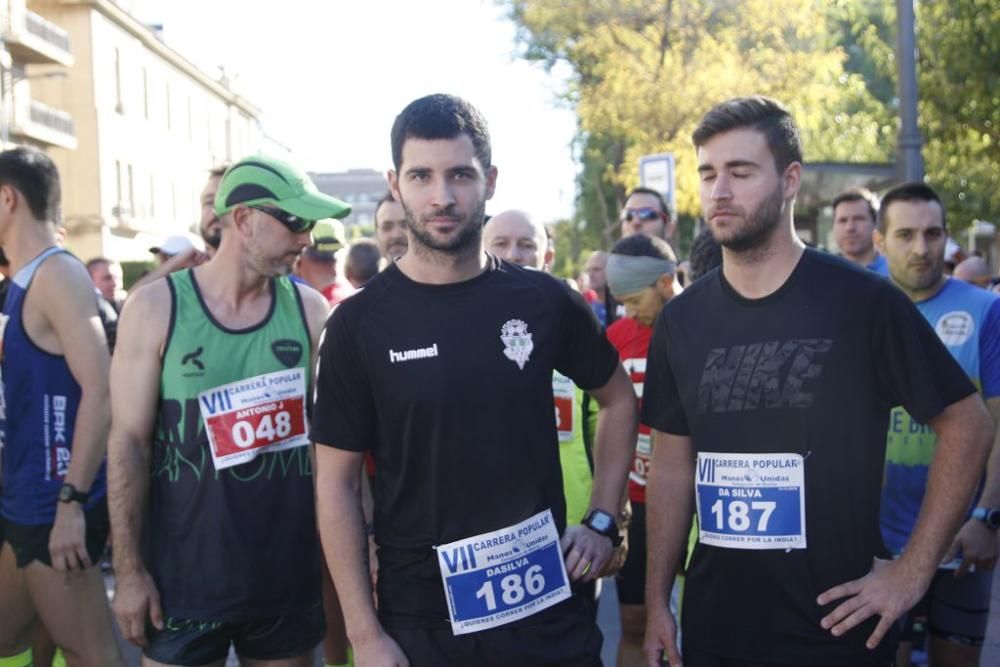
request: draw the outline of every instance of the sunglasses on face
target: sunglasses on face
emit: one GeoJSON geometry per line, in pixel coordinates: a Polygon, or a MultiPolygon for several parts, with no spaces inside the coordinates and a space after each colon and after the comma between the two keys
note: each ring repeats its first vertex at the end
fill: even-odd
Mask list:
{"type": "Polygon", "coordinates": [[[636,220],[643,222],[648,222],[662,218],[662,213],[654,208],[648,207],[640,208],[627,208],[622,211],[621,219],[626,222],[632,222],[636,220]]]}
{"type": "Polygon", "coordinates": [[[317,221],[313,220],[306,220],[297,216],[288,213],[281,209],[272,207],[252,205],[248,207],[262,212],[274,218],[294,233],[301,233],[311,231],[315,226],[317,221]]]}

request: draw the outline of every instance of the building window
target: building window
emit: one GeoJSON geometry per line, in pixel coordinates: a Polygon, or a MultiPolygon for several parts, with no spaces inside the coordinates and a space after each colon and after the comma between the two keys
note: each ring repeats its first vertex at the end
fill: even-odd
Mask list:
{"type": "Polygon", "coordinates": [[[149,91],[148,70],[144,67],[142,71],[143,91],[143,95],[144,117],[146,120],[150,120],[150,102],[149,91]]]}
{"type": "Polygon", "coordinates": [[[121,162],[116,160],[115,163],[115,168],[116,200],[116,205],[120,208],[123,202],[123,171],[121,162]]]}
{"type": "Polygon", "coordinates": [[[115,90],[115,110],[120,113],[124,113],[122,79],[121,54],[119,49],[114,48],[114,68],[115,90]]]}
{"type": "Polygon", "coordinates": [[[128,199],[127,203],[129,210],[135,212],[134,186],[133,167],[130,163],[127,167],[127,189],[128,199]]]}

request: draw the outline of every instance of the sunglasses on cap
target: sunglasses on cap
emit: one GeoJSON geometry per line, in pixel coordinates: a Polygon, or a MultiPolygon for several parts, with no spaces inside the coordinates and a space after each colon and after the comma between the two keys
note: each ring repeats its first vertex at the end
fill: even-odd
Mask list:
{"type": "Polygon", "coordinates": [[[639,208],[627,208],[622,211],[621,219],[626,222],[632,222],[636,219],[641,222],[647,222],[658,219],[663,218],[663,213],[656,209],[649,207],[643,207],[639,208]]]}
{"type": "Polygon", "coordinates": [[[288,213],[281,209],[273,207],[254,205],[248,207],[260,211],[274,218],[282,224],[292,232],[297,233],[310,232],[315,226],[318,221],[312,220],[307,220],[288,213]]]}

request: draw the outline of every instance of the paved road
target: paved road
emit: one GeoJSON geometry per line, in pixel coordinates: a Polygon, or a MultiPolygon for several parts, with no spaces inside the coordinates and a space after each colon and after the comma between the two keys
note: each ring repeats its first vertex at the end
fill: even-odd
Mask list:
{"type": "MultiPolygon", "coordinates": [[[[598,620],[605,637],[605,642],[602,657],[605,665],[613,666],[616,647],[620,635],[618,623],[617,602],[613,582],[608,582],[602,593],[599,609],[598,620]]],[[[994,579],[990,624],[981,662],[982,667],[1000,665],[1000,573],[994,579]]],[[[128,665],[139,666],[139,651],[119,639],[128,665]]],[[[233,655],[226,667],[237,667],[238,663],[233,655]]],[[[322,667],[322,660],[318,654],[315,663],[316,667],[322,667]]]]}

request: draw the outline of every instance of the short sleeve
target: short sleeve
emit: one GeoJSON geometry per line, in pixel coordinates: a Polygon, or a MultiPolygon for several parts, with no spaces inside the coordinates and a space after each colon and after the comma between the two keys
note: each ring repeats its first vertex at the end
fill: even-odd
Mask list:
{"type": "Polygon", "coordinates": [[[370,448],[369,444],[375,432],[375,413],[369,379],[364,369],[357,343],[357,338],[348,320],[354,311],[339,307],[329,316],[319,343],[313,414],[310,438],[315,443],[352,451],[364,451],[370,448]]]}
{"type": "Polygon", "coordinates": [[[966,374],[913,303],[895,287],[887,283],[880,289],[872,327],[872,352],[875,371],[883,397],[890,406],[902,405],[906,411],[921,423],[926,424],[950,405],[968,396],[976,391],[966,374]]]}
{"type": "Polygon", "coordinates": [[[559,324],[562,333],[560,350],[557,355],[555,366],[556,370],[570,378],[580,389],[589,390],[604,386],[610,379],[618,363],[618,353],[607,339],[604,331],[593,312],[582,296],[570,288],[561,286],[564,295],[562,313],[559,324]]]}
{"type": "Polygon", "coordinates": [[[982,322],[979,338],[980,368],[980,375],[983,397],[988,399],[1000,396],[1000,297],[992,301],[982,322]]]}
{"type": "Polygon", "coordinates": [[[655,324],[647,356],[647,362],[643,393],[641,422],[658,431],[675,435],[686,436],[690,435],[690,428],[684,411],[670,359],[667,341],[668,323],[667,319],[668,309],[664,308],[655,324]]]}

